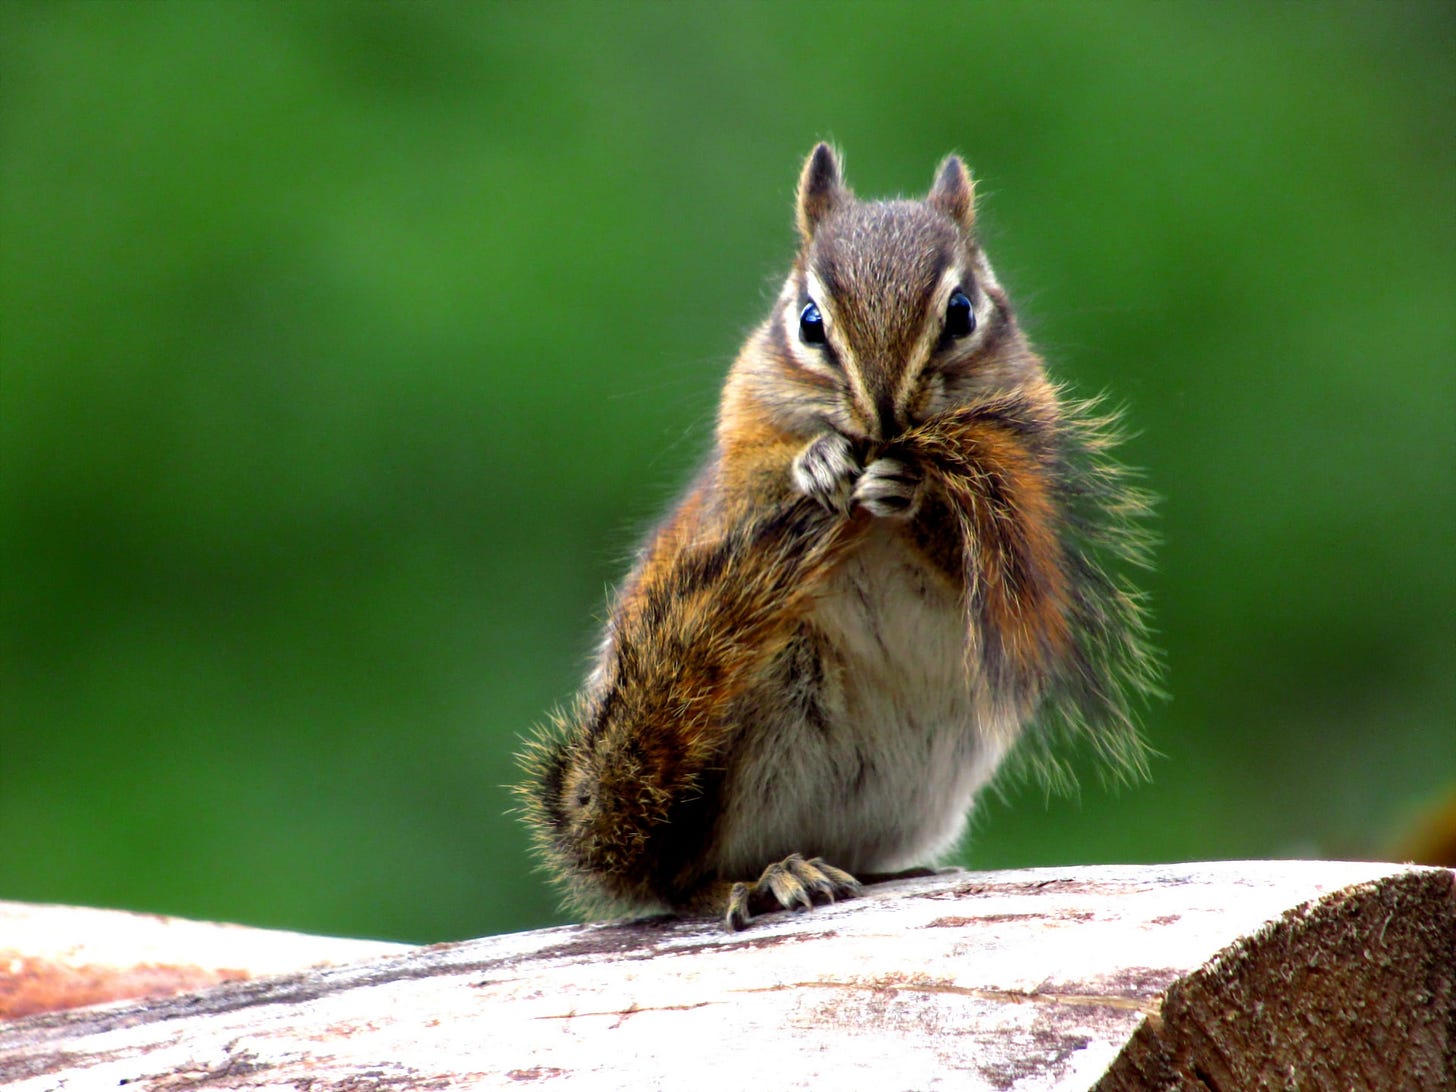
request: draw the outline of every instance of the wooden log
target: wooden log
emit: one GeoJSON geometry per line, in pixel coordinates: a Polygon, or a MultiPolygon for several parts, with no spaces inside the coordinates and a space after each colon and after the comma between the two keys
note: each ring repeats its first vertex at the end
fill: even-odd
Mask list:
{"type": "Polygon", "coordinates": [[[769,918],[735,935],[711,922],[662,918],[546,930],[411,950],[350,964],[232,983],[174,997],[37,1015],[0,1025],[0,1077],[9,1092],[59,1089],[482,1088],[576,1082],[590,1088],[692,1088],[1049,1089],[1451,1089],[1456,1081],[1456,875],[1446,869],[1380,864],[1277,861],[956,873],[883,885],[848,903],[769,918]]]}
{"type": "Polygon", "coordinates": [[[325,937],[121,911],[0,901],[0,1022],[27,1015],[131,998],[158,998],[226,983],[410,951],[410,945],[325,937]]]}

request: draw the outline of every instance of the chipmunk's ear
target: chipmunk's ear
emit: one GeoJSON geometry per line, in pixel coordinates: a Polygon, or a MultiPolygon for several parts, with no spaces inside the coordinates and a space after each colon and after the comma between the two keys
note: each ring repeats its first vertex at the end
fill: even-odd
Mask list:
{"type": "Polygon", "coordinates": [[[964,163],[958,156],[949,155],[941,164],[928,197],[928,204],[953,218],[967,233],[973,229],[975,215],[974,202],[974,183],[964,163]]]}
{"type": "Polygon", "coordinates": [[[800,176],[797,199],[796,216],[797,227],[804,243],[808,243],[818,225],[848,193],[843,184],[839,156],[829,144],[821,142],[814,149],[806,161],[800,176]]]}

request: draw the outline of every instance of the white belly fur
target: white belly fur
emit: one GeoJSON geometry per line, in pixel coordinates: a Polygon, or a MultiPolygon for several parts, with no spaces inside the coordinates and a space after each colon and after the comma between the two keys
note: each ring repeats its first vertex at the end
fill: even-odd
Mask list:
{"type": "Polygon", "coordinates": [[[933,863],[953,848],[964,832],[974,793],[988,781],[1018,732],[1016,715],[976,696],[976,681],[966,676],[965,614],[953,595],[887,527],[876,531],[844,562],[811,615],[808,640],[784,658],[765,684],[743,701],[744,735],[727,777],[714,855],[718,874],[729,879],[754,879],[763,866],[794,852],[821,857],[854,873],[884,872],[933,863]],[[817,703],[804,700],[811,690],[819,695],[817,703]]]}

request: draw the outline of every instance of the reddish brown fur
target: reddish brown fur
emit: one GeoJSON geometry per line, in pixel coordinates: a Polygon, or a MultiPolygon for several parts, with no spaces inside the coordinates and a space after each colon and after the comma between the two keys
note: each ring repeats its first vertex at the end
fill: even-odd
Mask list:
{"type": "MultiPolygon", "coordinates": [[[[1068,582],[1057,509],[1050,494],[1046,471],[1034,451],[1006,424],[972,409],[938,417],[903,437],[898,445],[923,460],[958,518],[960,552],[959,590],[980,605],[970,618],[982,641],[992,641],[1009,656],[1011,674],[1031,678],[1047,674],[1047,665],[1063,655],[1069,642],[1068,582]]],[[[1055,405],[1042,408],[1050,417],[1055,405]]]]}

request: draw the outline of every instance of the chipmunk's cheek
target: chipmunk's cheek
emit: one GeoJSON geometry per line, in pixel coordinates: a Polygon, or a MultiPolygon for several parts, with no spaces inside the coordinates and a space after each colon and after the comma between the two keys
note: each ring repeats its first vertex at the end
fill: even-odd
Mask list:
{"type": "Polygon", "coordinates": [[[918,385],[906,410],[907,426],[912,427],[923,423],[930,418],[951,408],[955,402],[949,395],[947,379],[944,374],[938,371],[926,374],[918,385]]]}

